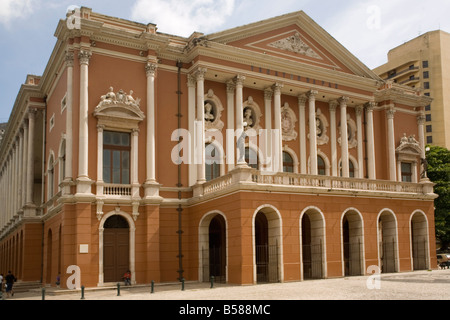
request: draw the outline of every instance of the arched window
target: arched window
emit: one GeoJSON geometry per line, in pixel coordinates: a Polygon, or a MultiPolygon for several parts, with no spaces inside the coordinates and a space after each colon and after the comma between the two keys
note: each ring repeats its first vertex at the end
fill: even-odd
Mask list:
{"type": "Polygon", "coordinates": [[[206,181],[209,181],[217,178],[220,177],[220,162],[219,153],[216,147],[212,144],[207,144],[205,148],[205,175],[206,181]]]}
{"type": "Polygon", "coordinates": [[[47,178],[48,176],[48,195],[47,200],[49,200],[53,197],[54,193],[54,158],[52,153],[50,156],[50,157],[48,165],[47,178]]]}
{"type": "Polygon", "coordinates": [[[284,151],[283,152],[283,172],[288,172],[293,173],[294,171],[294,162],[292,157],[288,152],[284,151]]]}
{"type": "MultiPolygon", "coordinates": [[[[350,178],[354,178],[355,176],[355,167],[353,162],[349,158],[349,176],[350,178]]],[[[341,177],[343,176],[342,167],[342,161],[339,162],[340,171],[340,175],[341,177]]]]}
{"type": "Polygon", "coordinates": [[[318,171],[318,175],[326,175],[326,165],[324,159],[320,156],[317,157],[318,171]]]}

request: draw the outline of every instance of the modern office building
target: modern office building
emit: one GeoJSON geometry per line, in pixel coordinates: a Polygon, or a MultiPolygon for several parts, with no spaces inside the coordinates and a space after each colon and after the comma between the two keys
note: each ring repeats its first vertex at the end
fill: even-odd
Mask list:
{"type": "Polygon", "coordinates": [[[425,96],[430,96],[433,100],[430,104],[425,107],[425,143],[436,145],[450,149],[450,92],[445,88],[450,88],[450,34],[440,30],[425,33],[389,51],[388,56],[388,62],[374,69],[374,72],[380,76],[383,80],[409,86],[417,90],[421,90],[425,96]]]}
{"type": "Polygon", "coordinates": [[[211,34],[194,33],[188,38],[158,32],[155,24],[142,24],[96,13],[83,7],[59,22],[55,32],[57,41],[42,76],[28,76],[18,94],[0,148],[0,268],[3,273],[11,269],[21,281],[39,281],[51,286],[60,272],[63,287],[69,286],[77,273],[83,286],[102,286],[120,281],[124,272],[130,269],[133,283],[168,282],[180,280],[208,281],[210,277],[233,284],[299,281],[314,278],[328,278],[367,274],[369,266],[378,266],[383,273],[435,268],[434,193],[423,167],[425,110],[432,100],[413,89],[380,79],[302,11],[211,34]]]}

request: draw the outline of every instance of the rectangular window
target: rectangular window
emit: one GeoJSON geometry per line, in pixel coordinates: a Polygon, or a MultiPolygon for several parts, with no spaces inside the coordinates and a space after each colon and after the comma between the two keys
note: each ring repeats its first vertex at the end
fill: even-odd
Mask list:
{"type": "Polygon", "coordinates": [[[423,61],[423,68],[428,68],[429,66],[428,61],[423,61]]]}
{"type": "Polygon", "coordinates": [[[426,131],[427,133],[431,133],[432,131],[432,125],[427,125],[426,127],[426,131]]]}
{"type": "Polygon", "coordinates": [[[425,79],[429,79],[429,71],[424,71],[423,74],[423,78],[425,79]]]}
{"type": "Polygon", "coordinates": [[[426,121],[429,122],[431,121],[431,114],[426,114],[426,121]]]}
{"type": "Polygon", "coordinates": [[[427,139],[427,144],[432,144],[433,143],[433,139],[432,136],[427,136],[426,141],[427,139]]]}
{"type": "Polygon", "coordinates": [[[410,163],[406,163],[402,162],[401,165],[401,172],[402,182],[412,182],[412,164],[410,163]]]}
{"type": "Polygon", "coordinates": [[[128,133],[104,131],[103,136],[103,179],[106,183],[121,184],[130,184],[130,154],[131,150],[130,141],[130,134],[128,133]]]}
{"type": "Polygon", "coordinates": [[[430,83],[428,82],[424,82],[424,89],[430,89],[430,83]]]}
{"type": "Polygon", "coordinates": [[[431,111],[431,105],[427,105],[426,107],[425,105],[425,111],[431,111]]]}

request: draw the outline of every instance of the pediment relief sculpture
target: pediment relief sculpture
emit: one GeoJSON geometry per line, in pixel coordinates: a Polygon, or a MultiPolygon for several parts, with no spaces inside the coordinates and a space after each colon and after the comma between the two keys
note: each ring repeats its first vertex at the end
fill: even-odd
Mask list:
{"type": "Polygon", "coordinates": [[[296,116],[294,112],[290,107],[288,103],[285,103],[283,107],[281,109],[281,121],[282,133],[282,137],[284,141],[291,141],[296,139],[298,135],[298,134],[295,130],[295,125],[297,121],[297,120],[296,116]]]}
{"type": "Polygon", "coordinates": [[[224,109],[220,100],[214,93],[214,92],[211,88],[205,96],[204,105],[204,111],[205,129],[208,130],[213,129],[222,130],[225,124],[221,120],[222,113],[224,109]]]}
{"type": "Polygon", "coordinates": [[[279,40],[269,44],[269,46],[286,51],[307,56],[318,59],[322,59],[318,54],[301,39],[300,35],[297,31],[295,34],[284,39],[279,40]]]}
{"type": "Polygon", "coordinates": [[[316,112],[316,123],[317,143],[319,145],[323,145],[328,143],[329,139],[328,135],[327,134],[327,129],[329,125],[327,119],[323,113],[322,113],[320,108],[318,108],[316,112]]]}
{"type": "Polygon", "coordinates": [[[402,138],[401,138],[399,146],[396,149],[396,153],[400,155],[408,155],[412,156],[417,157],[421,155],[421,149],[418,141],[416,140],[414,135],[411,135],[408,137],[405,132],[402,138]]]}
{"type": "Polygon", "coordinates": [[[111,127],[114,123],[118,126],[122,127],[124,124],[119,123],[129,121],[132,123],[136,123],[142,121],[145,117],[144,113],[140,109],[140,99],[134,99],[132,90],[128,93],[124,92],[122,89],[115,93],[113,87],[110,87],[108,92],[100,97],[100,101],[94,111],[94,116],[96,117],[104,123],[108,122],[111,127]]]}

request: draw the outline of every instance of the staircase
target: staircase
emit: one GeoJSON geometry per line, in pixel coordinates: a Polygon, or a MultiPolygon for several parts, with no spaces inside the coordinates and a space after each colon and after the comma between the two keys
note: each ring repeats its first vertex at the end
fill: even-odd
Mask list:
{"type": "MultiPolygon", "coordinates": [[[[18,280],[20,281],[15,282],[13,286],[13,289],[15,293],[27,292],[31,290],[40,289],[42,286],[41,282],[37,281],[24,281],[18,280]]],[[[3,288],[3,291],[5,291],[5,288],[3,288]]]]}

